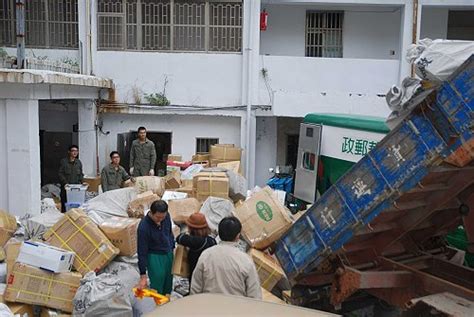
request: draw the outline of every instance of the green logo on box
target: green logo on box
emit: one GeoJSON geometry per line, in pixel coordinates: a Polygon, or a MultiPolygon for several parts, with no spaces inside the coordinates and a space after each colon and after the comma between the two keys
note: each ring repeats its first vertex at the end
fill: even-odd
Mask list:
{"type": "Polygon", "coordinates": [[[273,213],[271,208],[266,202],[262,201],[258,201],[256,204],[256,209],[257,213],[261,219],[267,222],[270,222],[273,218],[273,213]]]}

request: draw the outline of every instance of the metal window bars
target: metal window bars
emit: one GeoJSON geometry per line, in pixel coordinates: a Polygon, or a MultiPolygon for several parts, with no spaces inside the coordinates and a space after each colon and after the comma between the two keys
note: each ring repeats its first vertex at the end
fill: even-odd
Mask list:
{"type": "Polygon", "coordinates": [[[210,148],[211,146],[219,143],[219,139],[217,138],[196,138],[196,154],[203,154],[208,153],[210,152],[210,148]]]}
{"type": "Polygon", "coordinates": [[[305,55],[311,57],[322,57],[339,58],[343,57],[343,46],[342,42],[343,22],[343,12],[308,11],[306,15],[306,40],[305,55]]]}
{"type": "Polygon", "coordinates": [[[136,0],[99,0],[98,15],[99,28],[98,49],[103,50],[140,50],[161,51],[240,52],[242,40],[242,0],[236,0],[136,0]]]}
{"type": "MultiPolygon", "coordinates": [[[[71,48],[78,49],[78,0],[29,0],[25,2],[26,15],[25,20],[25,39],[27,47],[46,48],[64,48],[69,49],[71,48]]],[[[15,25],[16,21],[15,0],[0,0],[0,45],[10,46],[14,46],[16,42],[16,30],[15,25]]]]}

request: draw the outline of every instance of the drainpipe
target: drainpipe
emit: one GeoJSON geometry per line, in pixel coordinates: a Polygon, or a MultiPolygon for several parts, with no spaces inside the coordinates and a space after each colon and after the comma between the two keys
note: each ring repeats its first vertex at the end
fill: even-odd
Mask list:
{"type": "MultiPolygon", "coordinates": [[[[415,44],[416,44],[417,41],[418,23],[419,0],[413,0],[413,12],[412,31],[412,43],[415,44]]],[[[415,77],[415,68],[413,64],[411,66],[411,77],[415,77]]]]}
{"type": "Polygon", "coordinates": [[[252,58],[253,38],[252,34],[253,22],[253,13],[252,2],[251,0],[247,0],[249,3],[249,14],[248,37],[248,41],[246,50],[247,58],[247,91],[246,98],[247,96],[246,107],[246,150],[246,166],[247,164],[246,173],[246,177],[249,182],[250,178],[250,164],[251,152],[250,154],[251,134],[251,122],[252,100],[251,87],[252,89],[251,80],[252,76],[251,74],[252,62],[252,58]]]}

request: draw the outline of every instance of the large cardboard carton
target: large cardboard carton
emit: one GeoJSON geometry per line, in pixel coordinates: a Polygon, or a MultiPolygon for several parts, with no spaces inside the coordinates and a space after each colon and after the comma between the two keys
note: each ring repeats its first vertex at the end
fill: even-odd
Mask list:
{"type": "Polygon", "coordinates": [[[218,167],[221,167],[234,172],[234,173],[239,174],[241,173],[240,166],[241,168],[241,162],[239,161],[229,161],[231,162],[216,163],[217,168],[218,167]]]}
{"type": "Polygon", "coordinates": [[[211,163],[211,165],[213,160],[234,161],[240,161],[241,159],[242,148],[233,147],[215,146],[211,146],[210,153],[211,163]]]}
{"type": "Polygon", "coordinates": [[[136,177],[135,180],[135,190],[136,188],[138,194],[144,193],[148,191],[151,191],[161,197],[163,194],[165,190],[165,182],[163,178],[156,176],[142,176],[140,177],[136,177]]]}
{"type": "Polygon", "coordinates": [[[202,162],[209,161],[210,159],[210,154],[197,154],[192,156],[192,161],[193,163],[198,162],[202,162]]]}
{"type": "Polygon", "coordinates": [[[17,229],[17,225],[16,218],[4,210],[0,209],[0,246],[4,246],[7,241],[11,238],[17,229]]]}
{"type": "Polygon", "coordinates": [[[31,305],[19,303],[8,303],[7,305],[11,311],[14,317],[30,317],[35,316],[34,313],[34,307],[31,305]]]}
{"type": "Polygon", "coordinates": [[[172,274],[186,278],[188,278],[190,275],[188,259],[188,249],[182,245],[178,245],[175,249],[174,260],[173,258],[172,274]]]}
{"type": "Polygon", "coordinates": [[[113,244],[113,245],[119,249],[119,255],[128,256],[134,256],[137,252],[137,230],[140,220],[135,218],[111,217],[100,224],[99,228],[103,231],[106,236],[113,244]]]}
{"type": "Polygon", "coordinates": [[[177,161],[181,162],[182,160],[182,156],[180,155],[173,154],[169,154],[167,158],[168,161],[177,161]]]}
{"type": "Polygon", "coordinates": [[[281,237],[286,230],[291,226],[292,221],[288,213],[290,212],[280,202],[270,187],[265,188],[254,194],[246,201],[237,205],[235,213],[237,218],[242,222],[242,233],[245,239],[249,242],[252,247],[262,250],[265,249],[281,237]]]}
{"type": "Polygon", "coordinates": [[[266,302],[274,303],[278,304],[282,304],[286,305],[287,303],[262,287],[262,300],[266,302]]]}
{"type": "Polygon", "coordinates": [[[216,147],[222,147],[233,148],[236,146],[233,144],[228,144],[218,143],[220,144],[215,144],[216,147]]]}
{"type": "Polygon", "coordinates": [[[168,210],[172,219],[176,224],[180,224],[184,223],[187,218],[194,213],[199,212],[202,205],[196,198],[185,198],[187,199],[170,200],[168,203],[168,210]]]}
{"type": "Polygon", "coordinates": [[[159,196],[155,194],[151,191],[148,191],[141,194],[137,195],[136,199],[133,200],[129,203],[127,211],[129,217],[138,218],[143,218],[145,214],[145,211],[148,210],[153,202],[160,199],[160,196],[159,196]]]}
{"type": "Polygon", "coordinates": [[[88,176],[84,177],[83,181],[89,185],[87,190],[91,192],[98,192],[99,186],[100,184],[101,186],[101,178],[100,176],[92,177],[86,177],[88,176]]]}
{"type": "Polygon", "coordinates": [[[201,177],[206,177],[223,178],[227,178],[227,174],[224,172],[200,172],[193,176],[192,185],[193,188],[197,189],[197,187],[198,179],[201,177]]]}
{"type": "Polygon", "coordinates": [[[81,276],[78,272],[58,273],[53,273],[21,263],[15,263],[12,273],[8,276],[7,286],[4,297],[6,301],[37,305],[59,309],[68,312],[72,312],[73,306],[72,301],[80,284],[81,276]]]}
{"type": "Polygon", "coordinates": [[[7,269],[7,276],[9,276],[11,272],[19,254],[22,243],[21,241],[17,240],[13,238],[9,240],[5,246],[6,257],[7,269]]]}
{"type": "Polygon", "coordinates": [[[166,190],[171,189],[175,189],[180,187],[181,186],[181,182],[180,173],[178,172],[173,172],[168,174],[164,177],[165,183],[165,188],[166,190]]]}
{"type": "Polygon", "coordinates": [[[198,177],[196,187],[196,198],[200,201],[205,201],[209,196],[215,197],[228,198],[229,194],[229,181],[227,177],[218,177],[210,176],[208,177],[198,177]]]}
{"type": "Polygon", "coordinates": [[[74,268],[83,275],[91,271],[97,272],[108,264],[115,256],[119,254],[119,250],[115,247],[93,221],[80,209],[73,209],[65,213],[64,217],[44,235],[45,242],[57,247],[75,252],[74,268]]]}
{"type": "Polygon", "coordinates": [[[75,254],[73,252],[61,249],[40,242],[26,241],[22,244],[16,261],[49,271],[51,272],[58,273],[70,272],[71,270],[75,254]]]}
{"type": "Polygon", "coordinates": [[[277,260],[271,256],[265,253],[255,249],[250,249],[249,253],[253,260],[257,269],[257,274],[258,272],[261,287],[271,292],[275,285],[281,280],[284,275],[284,272],[277,260]]]}

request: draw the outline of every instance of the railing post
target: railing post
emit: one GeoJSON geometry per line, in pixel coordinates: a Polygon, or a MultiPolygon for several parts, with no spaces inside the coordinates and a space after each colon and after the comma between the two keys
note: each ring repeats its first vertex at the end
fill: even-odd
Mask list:
{"type": "Polygon", "coordinates": [[[16,0],[16,26],[17,60],[17,69],[21,69],[25,68],[25,10],[25,0],[16,0]]]}

